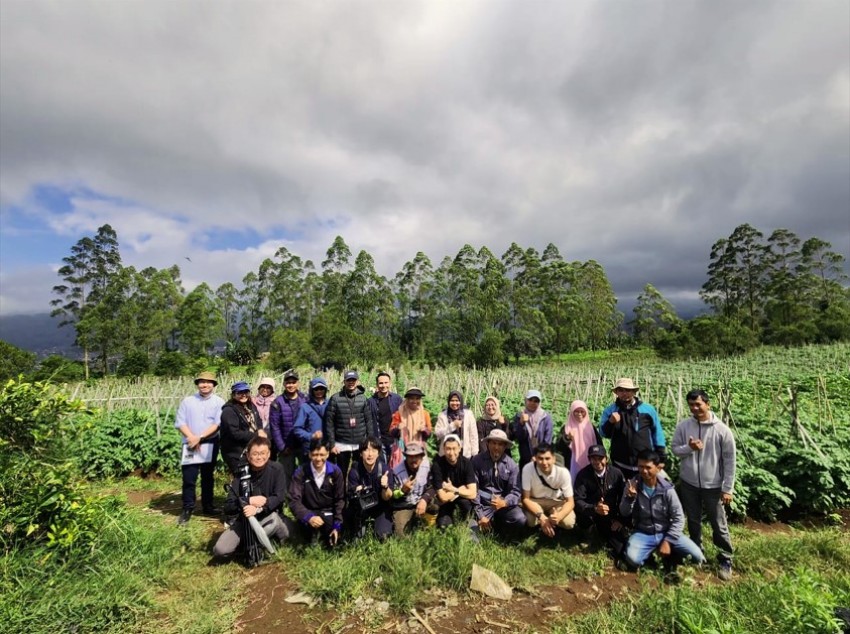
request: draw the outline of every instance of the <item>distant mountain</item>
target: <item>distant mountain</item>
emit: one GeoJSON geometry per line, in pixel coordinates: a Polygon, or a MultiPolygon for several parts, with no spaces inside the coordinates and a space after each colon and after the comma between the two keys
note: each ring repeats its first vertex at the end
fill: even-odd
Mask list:
{"type": "Polygon", "coordinates": [[[59,319],[51,317],[49,313],[42,313],[33,315],[22,315],[0,316],[0,338],[18,347],[35,353],[42,357],[52,354],[60,354],[71,357],[76,357],[81,353],[74,345],[75,332],[73,326],[58,327],[59,319]]]}

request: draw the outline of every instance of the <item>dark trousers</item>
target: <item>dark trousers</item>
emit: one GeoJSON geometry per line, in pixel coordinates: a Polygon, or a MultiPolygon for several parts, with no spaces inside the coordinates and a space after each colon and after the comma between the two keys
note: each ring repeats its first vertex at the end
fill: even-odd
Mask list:
{"type": "Polygon", "coordinates": [[[680,500],[687,520],[688,532],[691,539],[698,547],[702,548],[702,518],[704,510],[708,517],[712,530],[713,543],[718,549],[718,562],[731,562],[733,549],[724,506],[721,500],[722,493],[720,489],[702,489],[680,481],[678,489],[680,500]]]}
{"type": "Polygon", "coordinates": [[[339,467],[342,472],[343,477],[347,486],[348,478],[348,473],[351,465],[359,461],[360,459],[360,452],[358,449],[353,451],[342,451],[337,454],[331,454],[331,461],[339,467]]]}
{"type": "Polygon", "coordinates": [[[312,512],[321,517],[324,521],[323,525],[318,528],[314,528],[308,524],[298,522],[299,531],[307,543],[320,542],[327,547],[331,547],[330,538],[334,528],[333,511],[327,510],[312,510],[312,512]]]}
{"type": "Polygon", "coordinates": [[[213,507],[214,491],[214,472],[217,460],[219,447],[217,443],[213,443],[212,459],[209,463],[182,465],[182,504],[184,510],[194,510],[196,503],[196,486],[199,474],[201,479],[201,492],[202,508],[208,509],[213,507]]]}
{"type": "Polygon", "coordinates": [[[588,529],[593,525],[600,537],[605,540],[607,547],[611,549],[615,557],[619,557],[622,553],[628,540],[628,530],[624,525],[616,532],[612,527],[612,520],[610,516],[604,516],[593,514],[592,518],[584,515],[577,515],[577,525],[581,528],[588,529]]]}
{"type": "Polygon", "coordinates": [[[285,451],[278,454],[277,461],[283,466],[284,490],[285,503],[288,507],[290,498],[289,493],[289,488],[296,466],[296,452],[291,449],[286,449],[285,451]]]}
{"type": "Polygon", "coordinates": [[[440,504],[437,514],[437,523],[438,527],[443,528],[447,527],[455,523],[455,514],[459,513],[461,520],[465,522],[471,515],[473,510],[473,504],[472,500],[461,498],[457,498],[456,500],[440,504]]]}
{"type": "Polygon", "coordinates": [[[364,513],[360,512],[356,501],[352,499],[346,509],[346,519],[345,524],[348,529],[350,537],[356,539],[365,535],[371,523],[375,537],[382,541],[389,537],[393,531],[392,511],[386,504],[380,504],[364,513]]]}

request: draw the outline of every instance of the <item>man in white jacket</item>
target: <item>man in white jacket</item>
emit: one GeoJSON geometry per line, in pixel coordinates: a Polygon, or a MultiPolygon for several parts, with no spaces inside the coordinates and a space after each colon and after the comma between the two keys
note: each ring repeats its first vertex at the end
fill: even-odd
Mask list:
{"type": "Polygon", "coordinates": [[[701,548],[702,517],[704,508],[712,528],[713,542],[718,549],[719,578],[727,582],[732,576],[732,545],[724,506],[731,503],[733,496],[736,462],[736,447],[732,431],[711,410],[708,396],[704,390],[696,389],[688,393],[686,397],[692,416],[679,422],[675,430],[672,445],[672,452],[681,459],[680,470],[679,496],[686,516],[690,538],[701,548]]]}

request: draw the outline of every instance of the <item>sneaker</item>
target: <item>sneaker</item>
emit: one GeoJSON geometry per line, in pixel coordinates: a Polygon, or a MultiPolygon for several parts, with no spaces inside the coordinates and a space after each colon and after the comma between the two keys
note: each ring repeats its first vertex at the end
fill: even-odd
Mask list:
{"type": "Polygon", "coordinates": [[[732,578],[732,566],[730,562],[722,562],[719,567],[717,575],[720,580],[724,581],[730,581],[732,578]]]}
{"type": "Polygon", "coordinates": [[[192,509],[184,509],[181,514],[177,521],[177,525],[185,525],[191,518],[193,511],[192,509]]]}

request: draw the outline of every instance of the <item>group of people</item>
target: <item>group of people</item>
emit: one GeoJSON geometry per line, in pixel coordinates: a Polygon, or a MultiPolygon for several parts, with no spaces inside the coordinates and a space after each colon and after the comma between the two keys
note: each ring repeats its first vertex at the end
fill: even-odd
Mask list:
{"type": "Polygon", "coordinates": [[[486,397],[483,415],[476,418],[458,390],[451,392],[434,425],[422,403],[423,391],[412,386],[402,396],[393,392],[390,374],[379,372],[373,394],[367,397],[356,370],[344,373],[342,389],[328,397],[328,383],[321,377],[310,380],[307,394],[300,392],[300,377],[293,369],[284,373],[284,392],[276,397],[274,378],[260,379],[255,396],[246,382],[233,384],[229,402],[214,394],[217,379],[208,372],[196,377],[197,393],[182,401],[174,424],[183,436],[183,510],[178,521],[184,525],[194,513],[196,483],[200,475],[202,513],[216,516],[222,512],[213,506],[213,471],[219,450],[234,478],[223,511],[231,520],[214,547],[216,556],[232,555],[244,540],[245,523],[231,518],[255,516],[267,534],[283,541],[297,531],[306,539],[334,547],[344,538],[355,539],[370,531],[380,540],[402,535],[418,524],[469,525],[472,537],[491,531],[513,540],[534,529],[546,539],[571,528],[596,529],[622,569],[638,569],[656,552],[670,575],[684,559],[706,562],[701,546],[703,512],[707,514],[718,551],[718,577],[731,580],[732,546],[724,507],[731,502],[734,488],[736,449],[731,431],[711,410],[708,394],[698,388],[686,394],[691,416],[677,423],[670,449],[679,459],[679,483],[675,487],[666,475],[667,442],[655,408],[640,399],[638,386],[630,379],[619,379],[613,387],[614,399],[593,426],[586,403],[574,400],[562,430],[556,435],[551,415],[543,408],[540,390],[527,391],[522,409],[510,420],[503,415],[497,397],[486,397]],[[250,494],[241,496],[235,480],[250,478],[250,494]],[[437,454],[429,459],[427,448],[433,434],[437,454]],[[602,440],[610,440],[610,455],[602,440]],[[512,458],[514,444],[520,461],[512,458]],[[287,505],[293,519],[282,512],[287,505]]]}

